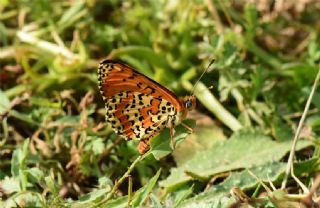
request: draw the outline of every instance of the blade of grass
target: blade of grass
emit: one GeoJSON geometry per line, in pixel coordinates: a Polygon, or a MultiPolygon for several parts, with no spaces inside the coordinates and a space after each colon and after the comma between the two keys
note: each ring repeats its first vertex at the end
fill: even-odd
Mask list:
{"type": "Polygon", "coordinates": [[[288,178],[291,172],[291,167],[292,167],[295,150],[301,131],[303,125],[306,118],[306,116],[310,107],[311,102],[318,84],[320,77],[320,67],[319,70],[314,82],[313,86],[304,109],[304,111],[298,125],[293,141],[290,153],[288,160],[286,169],[285,176],[282,182],[281,189],[285,189],[288,178]]]}

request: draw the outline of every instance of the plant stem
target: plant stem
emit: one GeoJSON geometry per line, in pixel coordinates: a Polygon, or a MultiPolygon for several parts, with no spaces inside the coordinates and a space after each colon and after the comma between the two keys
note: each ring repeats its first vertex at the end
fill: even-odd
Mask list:
{"type": "Polygon", "coordinates": [[[150,151],[143,155],[139,155],[136,159],[130,166],[126,172],[124,174],[116,183],[112,189],[108,194],[105,199],[101,200],[99,203],[95,204],[94,208],[95,207],[99,207],[103,204],[104,204],[109,201],[117,190],[118,188],[130,174],[134,168],[136,164],[148,155],[149,155],[150,151]]]}
{"type": "Polygon", "coordinates": [[[319,70],[315,80],[311,91],[304,109],[304,111],[301,118],[299,122],[299,124],[294,137],[293,143],[291,148],[290,153],[288,160],[286,169],[285,176],[282,182],[281,189],[284,189],[286,186],[287,181],[290,173],[291,173],[291,167],[293,164],[293,159],[297,142],[298,141],[301,130],[306,117],[311,103],[313,97],[318,83],[320,78],[320,68],[319,70]]]}
{"type": "MultiPolygon", "coordinates": [[[[206,108],[210,111],[221,121],[232,130],[236,131],[242,128],[242,126],[240,122],[228,111],[227,111],[208,89],[202,82],[199,82],[195,89],[194,93],[196,96],[206,108]]],[[[182,85],[185,89],[190,90],[192,89],[192,86],[190,82],[186,81],[182,81],[182,85]]]]}

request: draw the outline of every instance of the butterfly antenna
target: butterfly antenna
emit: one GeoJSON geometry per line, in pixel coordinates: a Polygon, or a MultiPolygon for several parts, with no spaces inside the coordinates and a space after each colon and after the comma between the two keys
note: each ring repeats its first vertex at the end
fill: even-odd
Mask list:
{"type": "Polygon", "coordinates": [[[197,85],[206,72],[208,71],[210,67],[215,61],[215,59],[212,59],[208,66],[207,67],[202,73],[198,80],[196,82],[192,89],[191,94],[192,95],[193,95],[197,85]]]}

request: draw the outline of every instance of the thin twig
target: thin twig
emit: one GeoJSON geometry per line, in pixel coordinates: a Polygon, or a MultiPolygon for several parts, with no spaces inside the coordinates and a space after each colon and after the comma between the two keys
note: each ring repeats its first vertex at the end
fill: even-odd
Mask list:
{"type": "Polygon", "coordinates": [[[292,163],[291,168],[291,177],[293,178],[303,191],[304,194],[309,194],[310,192],[306,186],[301,182],[297,176],[296,177],[293,169],[294,168],[292,163]]]}
{"type": "Polygon", "coordinates": [[[320,78],[320,70],[319,70],[313,85],[312,88],[311,92],[309,96],[303,113],[301,118],[299,122],[299,124],[294,137],[293,143],[291,148],[290,153],[288,160],[286,169],[285,176],[282,182],[281,189],[285,189],[288,178],[290,174],[291,168],[293,161],[295,151],[297,142],[299,138],[302,127],[306,117],[308,111],[318,83],[320,78]]]}
{"type": "Polygon", "coordinates": [[[268,194],[272,193],[272,190],[259,178],[250,170],[249,169],[247,170],[250,175],[260,183],[258,184],[261,184],[267,192],[268,194]]]}
{"type": "Polygon", "coordinates": [[[128,169],[124,174],[116,183],[112,189],[108,194],[105,199],[104,199],[95,205],[94,207],[99,207],[104,204],[110,200],[117,190],[118,188],[130,174],[134,168],[136,164],[148,155],[149,155],[149,152],[148,152],[143,155],[139,155],[136,160],[132,163],[128,169]]]}

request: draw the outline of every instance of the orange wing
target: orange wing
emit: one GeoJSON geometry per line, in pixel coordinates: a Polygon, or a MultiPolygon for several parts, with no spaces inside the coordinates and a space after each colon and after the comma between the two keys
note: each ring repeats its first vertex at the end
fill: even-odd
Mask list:
{"type": "Polygon", "coordinates": [[[100,88],[102,95],[106,98],[112,98],[115,94],[126,91],[140,92],[144,94],[148,94],[154,97],[162,98],[174,105],[178,112],[181,111],[181,105],[176,95],[172,92],[158,83],[138,72],[129,66],[118,61],[110,60],[105,60],[100,63],[98,71],[99,76],[100,88]]]}
{"type": "Polygon", "coordinates": [[[99,88],[105,102],[107,111],[106,116],[107,121],[111,124],[112,128],[120,135],[128,139],[149,139],[157,134],[166,126],[169,116],[174,117],[183,109],[176,95],[164,87],[128,66],[119,62],[110,60],[105,60],[100,63],[98,71],[99,88]]]}

